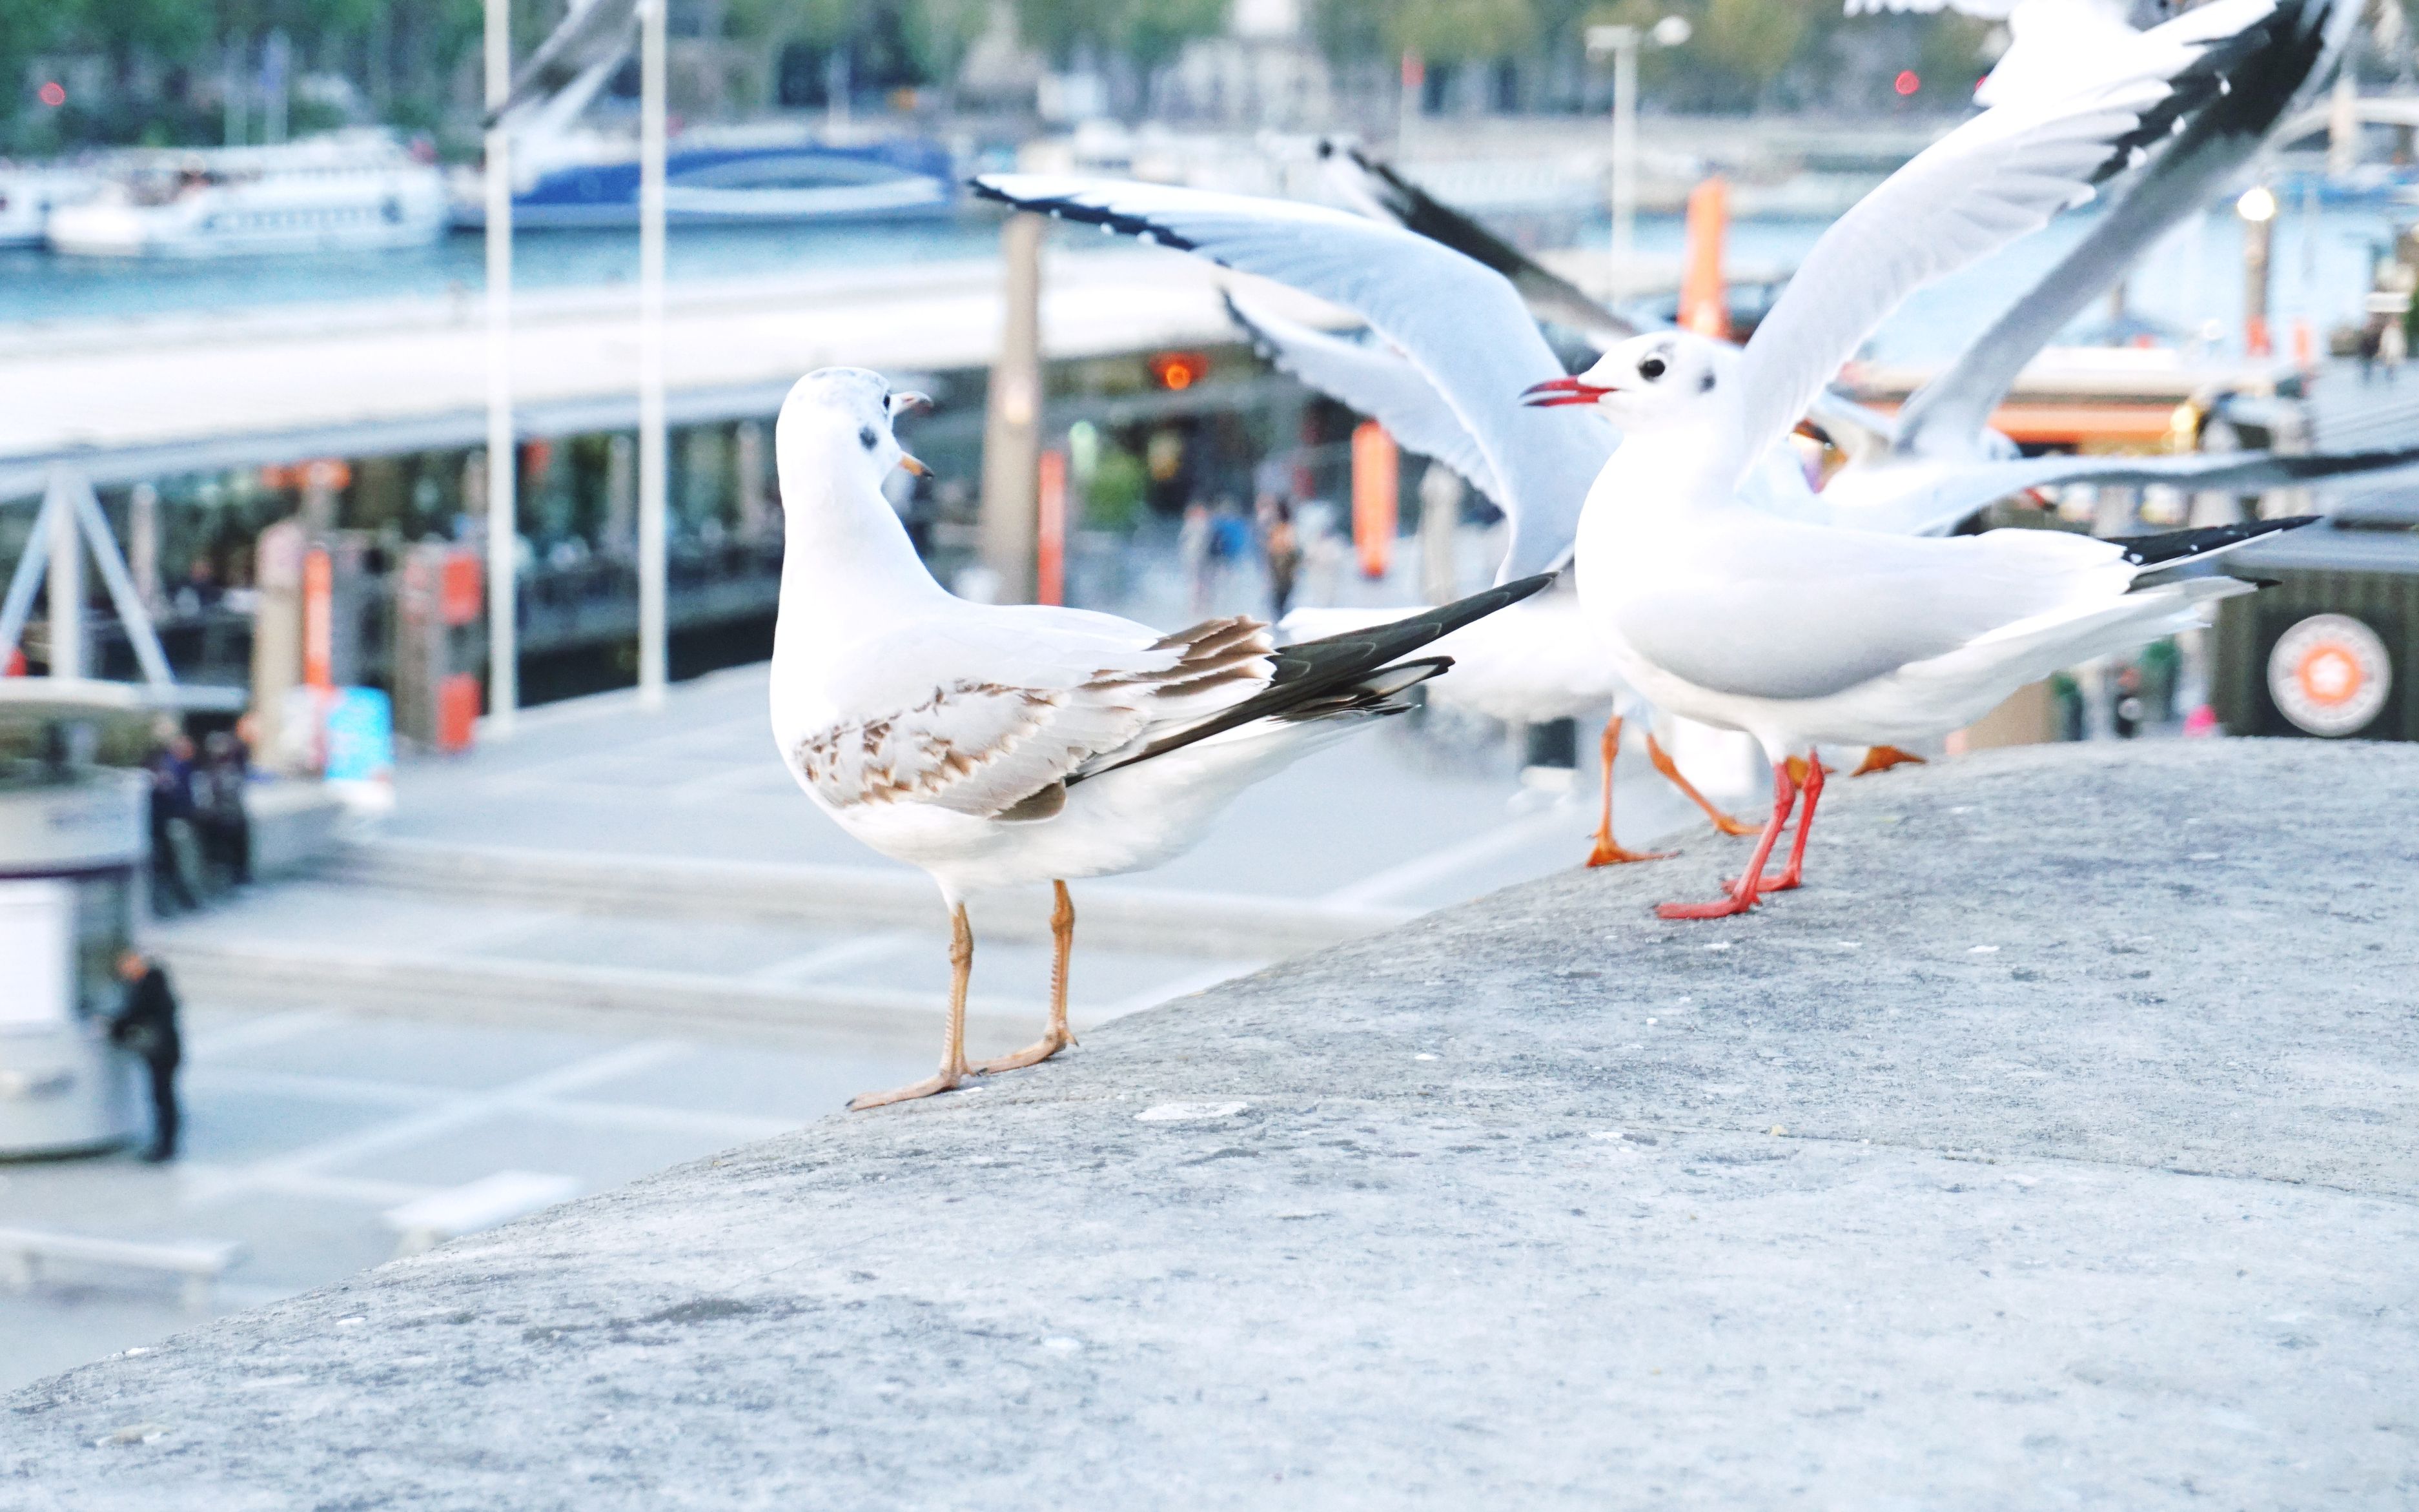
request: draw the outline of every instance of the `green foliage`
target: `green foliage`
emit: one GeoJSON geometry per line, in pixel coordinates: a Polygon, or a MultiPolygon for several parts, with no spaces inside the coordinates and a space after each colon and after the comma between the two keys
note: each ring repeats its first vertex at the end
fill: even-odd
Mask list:
{"type": "Polygon", "coordinates": [[[1416,52],[1426,58],[1442,61],[1487,60],[1526,52],[1536,39],[1537,15],[1530,0],[1425,0],[1394,6],[1389,31],[1394,49],[1416,52]]]}
{"type": "Polygon", "coordinates": [[[1060,66],[1067,66],[1086,44],[1096,56],[1123,54],[1146,69],[1172,61],[1187,41],[1219,34],[1225,25],[1229,0],[1018,0],[1018,18],[1021,36],[1060,66]]]}
{"type": "Polygon", "coordinates": [[[1104,446],[1086,489],[1085,517],[1086,523],[1097,529],[1122,532],[1131,530],[1142,513],[1147,494],[1148,477],[1144,462],[1133,454],[1115,445],[1104,446]]]}

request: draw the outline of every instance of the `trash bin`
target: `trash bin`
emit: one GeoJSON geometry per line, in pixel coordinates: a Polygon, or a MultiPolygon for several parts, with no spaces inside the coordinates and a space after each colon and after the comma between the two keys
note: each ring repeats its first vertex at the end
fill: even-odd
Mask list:
{"type": "Polygon", "coordinates": [[[142,1129],[128,1061],[107,1039],[107,1024],[120,995],[114,964],[131,940],[146,845],[146,784],[141,774],[27,763],[0,764],[0,1157],[67,1153],[111,1147],[133,1137],[142,1129]]]}

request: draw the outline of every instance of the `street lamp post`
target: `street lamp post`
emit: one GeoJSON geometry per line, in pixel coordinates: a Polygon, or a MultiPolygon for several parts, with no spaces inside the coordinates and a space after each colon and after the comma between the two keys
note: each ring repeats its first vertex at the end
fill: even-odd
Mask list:
{"type": "MultiPolygon", "coordinates": [[[[511,733],[517,705],[516,582],[516,448],[513,415],[510,353],[512,260],[512,191],[508,128],[500,120],[485,131],[486,424],[486,563],[489,625],[488,729],[498,737],[511,733]]],[[[485,14],[485,85],[489,111],[501,110],[511,90],[509,0],[486,0],[485,14]]]]}
{"type": "Polygon", "coordinates": [[[1590,56],[1611,55],[1614,67],[1610,183],[1611,231],[1610,255],[1609,300],[1619,301],[1633,249],[1636,192],[1637,125],[1637,58],[1640,48],[1648,40],[1664,47],[1681,46],[1690,38],[1692,27],[1687,18],[1670,14],[1648,29],[1627,24],[1593,24],[1586,29],[1586,45],[1590,56]]]}
{"type": "Polygon", "coordinates": [[[2236,209],[2245,224],[2244,251],[2245,292],[2244,337],[2247,356],[2267,357],[2273,350],[2269,316],[2270,270],[2274,219],[2277,211],[2276,196],[2264,185],[2256,185],[2238,199],[2236,209]]]}
{"type": "Polygon", "coordinates": [[[638,542],[639,618],[638,683],[641,706],[652,709],[662,706],[668,679],[668,447],[664,361],[666,175],[667,0],[645,0],[641,5],[640,72],[641,76],[639,239],[639,398],[638,542]]]}

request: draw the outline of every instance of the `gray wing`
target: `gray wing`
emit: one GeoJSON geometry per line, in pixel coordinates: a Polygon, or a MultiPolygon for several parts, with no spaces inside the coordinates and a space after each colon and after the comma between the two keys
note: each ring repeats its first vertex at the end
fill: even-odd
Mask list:
{"type": "MultiPolygon", "coordinates": [[[[1229,292],[1225,300],[1229,314],[1274,365],[1322,393],[1378,422],[1406,449],[1442,463],[1508,513],[1511,506],[1482,449],[1435,386],[1408,359],[1383,347],[1349,340],[1292,320],[1229,292]]],[[[1605,458],[1613,450],[1610,430],[1602,424],[1605,458]]],[[[1595,475],[1593,471],[1575,483],[1583,494],[1595,475]]]]}
{"type": "Polygon", "coordinates": [[[1911,397],[1899,415],[1898,451],[1960,459],[1976,455],[1977,438],[2023,369],[2067,324],[2115,283],[2136,257],[2183,217],[2199,213],[2231,176],[2252,157],[2280,121],[2322,88],[2334,71],[2361,9],[2355,0],[2286,0],[2259,23],[2272,39],[2229,66],[2226,92],[2193,114],[2180,132],[2125,187],[2090,230],[2057,265],[1967,347],[1952,363],[1911,397]]]}
{"type": "Polygon", "coordinates": [[[1575,424],[1567,414],[1527,409],[1516,402],[1522,390],[1564,372],[1515,291],[1502,276],[1449,248],[1394,226],[1323,207],[1153,184],[1020,174],[978,176],[976,193],[1015,207],[1134,236],[1288,285],[1355,313],[1408,358],[1444,399],[1485,457],[1513,528],[1499,582],[1549,570],[1568,554],[1586,489],[1608,446],[1603,423],[1575,424]]]}

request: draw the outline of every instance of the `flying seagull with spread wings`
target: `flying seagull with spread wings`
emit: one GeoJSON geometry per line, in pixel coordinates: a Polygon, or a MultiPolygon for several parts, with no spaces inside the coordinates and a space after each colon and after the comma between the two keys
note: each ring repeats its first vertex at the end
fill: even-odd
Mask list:
{"type": "Polygon", "coordinates": [[[1982,257],[2084,199],[2171,120],[2172,78],[2150,72],[2097,84],[2068,98],[1994,107],[1922,151],[1825,233],[1743,351],[1682,332],[1642,336],[1614,347],[1584,374],[1534,386],[1531,404],[1606,414],[1626,436],[1590,490],[1576,548],[1582,609],[1621,674],[1661,708],[1756,736],[1774,767],[1773,811],[1744,872],[1715,903],[1663,904],[1667,918],[1746,913],[1767,891],[1797,887],[1822,778],[1819,744],[1905,744],[1967,725],[2020,687],[2079,660],[2124,650],[2196,623],[2206,602],[2257,586],[2209,571],[2208,557],[2299,519],[2114,542],[2047,531],[2003,530],[1959,538],[1903,537],[1808,527],[1743,506],[1740,487],[1878,322],[1917,288],[1982,257]],[[1769,880],[1763,870],[1801,794],[1805,802],[1786,869],[1769,880]]]}
{"type": "MultiPolygon", "coordinates": [[[[2026,5],[2095,13],[2076,25],[2101,25],[2100,69],[2173,73],[2172,125],[2141,140],[2146,160],[2114,187],[2107,207],[2079,241],[1909,400],[1895,420],[1851,404],[1827,389],[1817,392],[1808,415],[1849,458],[1822,490],[1818,518],[1857,528],[1912,533],[1942,532],[2001,498],[2063,485],[2165,486],[2195,492],[2254,492],[2405,467],[2419,460],[2419,447],[2290,455],[2256,452],[2146,457],[2117,455],[2021,456],[1988,423],[2024,367],[2148,247],[2223,188],[2277,127],[2332,78],[2361,8],[2357,0],[2220,0],[2136,33],[2119,12],[2155,22],[2170,8],[2085,0],[2028,0],[2026,5]]],[[[1557,322],[1608,347],[1640,332],[1627,321],[1360,149],[1329,144],[1323,154],[1328,178],[1345,199],[1456,249],[1505,275],[1538,319],[1557,322]]],[[[1256,339],[1279,365],[1348,403],[1361,403],[1327,383],[1337,361],[1287,326],[1245,308],[1256,339]]],[[[1360,393],[1381,396],[1404,389],[1379,373],[1396,354],[1372,347],[1356,363],[1360,393]]],[[[2088,82],[2072,69],[2029,71],[2008,94],[2050,93],[2088,82]]],[[[1957,9],[2003,17],[2016,0],[1960,0],[1957,9]]],[[[1864,8],[1937,9],[1946,0],[1872,1],[1864,8]]],[[[2054,62],[2055,23],[2029,31],[2054,62]]],[[[1391,425],[1387,410],[1366,410],[1391,425]]]]}
{"type": "Polygon", "coordinates": [[[1071,1043],[1065,1007],[1074,917],[1066,881],[1145,869],[1182,853],[1242,789],[1336,738],[1409,707],[1400,695],[1451,665],[1445,656],[1415,655],[1443,635],[1537,592],[1548,576],[1511,582],[1403,622],[1279,649],[1260,621],[1218,618],[1169,635],[1109,614],[1056,607],[984,605],[955,598],[932,580],[880,488],[892,468],[922,469],[896,441],[893,416],[922,402],[867,371],[830,367],[802,378],[785,400],[775,434],[787,541],[772,670],[771,724],[782,759],[809,797],[853,837],[934,877],[950,913],[952,980],[945,1055],[933,1078],[852,1103],[858,1109],[949,1090],[970,1074],[1032,1065],[1071,1043]],[[1055,958],[1049,1027],[1037,1044],[1000,1059],[971,1066],[963,1056],[964,1004],[973,956],[968,894],[1045,880],[1055,884],[1055,958]]]}

